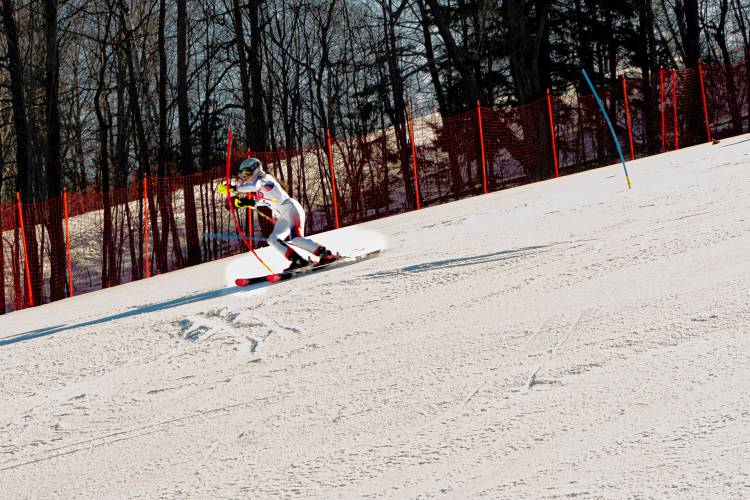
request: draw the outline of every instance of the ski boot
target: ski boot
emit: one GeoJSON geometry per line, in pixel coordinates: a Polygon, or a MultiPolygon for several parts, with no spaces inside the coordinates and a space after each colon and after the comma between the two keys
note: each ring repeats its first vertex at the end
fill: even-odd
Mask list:
{"type": "Polygon", "coordinates": [[[314,254],[319,257],[318,262],[314,265],[317,267],[332,263],[340,258],[339,254],[334,255],[331,251],[327,249],[322,245],[314,254]]]}
{"type": "Polygon", "coordinates": [[[312,265],[312,261],[306,260],[301,256],[295,252],[291,254],[291,262],[290,266],[285,269],[284,272],[295,271],[312,265]]]}

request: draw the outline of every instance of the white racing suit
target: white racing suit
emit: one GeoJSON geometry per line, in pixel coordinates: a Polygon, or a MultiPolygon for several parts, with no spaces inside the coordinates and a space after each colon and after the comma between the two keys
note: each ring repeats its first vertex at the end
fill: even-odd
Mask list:
{"type": "Polygon", "coordinates": [[[274,177],[267,173],[263,173],[255,181],[239,184],[236,189],[236,193],[249,193],[253,195],[256,206],[266,206],[271,208],[276,222],[273,230],[268,239],[269,244],[283,255],[287,260],[291,260],[295,257],[301,259],[300,255],[284,241],[291,237],[291,243],[318,257],[326,248],[311,240],[304,237],[305,213],[299,202],[289,196],[274,177]]]}

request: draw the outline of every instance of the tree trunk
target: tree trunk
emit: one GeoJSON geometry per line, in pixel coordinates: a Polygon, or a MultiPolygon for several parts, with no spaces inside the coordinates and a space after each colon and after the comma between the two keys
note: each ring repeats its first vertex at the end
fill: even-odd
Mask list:
{"type": "MultiPolygon", "coordinates": [[[[513,78],[516,92],[520,104],[526,104],[543,97],[546,92],[542,82],[543,76],[540,71],[540,49],[545,32],[546,12],[537,12],[536,24],[527,18],[525,0],[504,0],[505,18],[508,31],[508,44],[511,74],[513,78]]],[[[550,79],[547,74],[546,79],[550,79]]]]}
{"type": "MultiPolygon", "coordinates": [[[[5,271],[4,238],[0,236],[0,315],[4,315],[6,310],[6,288],[5,271]]],[[[0,165],[4,165],[6,163],[5,152],[5,147],[2,134],[0,132],[0,165]]],[[[3,220],[2,216],[4,211],[0,208],[0,231],[3,227],[3,220]]],[[[2,191],[4,181],[4,177],[0,174],[0,194],[2,191]]]]}
{"type": "Polygon", "coordinates": [[[604,5],[605,17],[605,27],[607,47],[607,64],[609,68],[609,87],[611,90],[608,114],[613,122],[616,126],[617,110],[617,99],[615,98],[617,85],[617,41],[615,37],[615,28],[612,8],[608,5],[604,5]]]}
{"type": "Polygon", "coordinates": [[[250,21],[251,37],[249,56],[250,75],[252,84],[252,118],[255,129],[253,135],[250,139],[250,145],[253,151],[268,151],[268,137],[264,109],[262,78],[262,63],[261,50],[262,34],[259,21],[261,0],[250,0],[248,7],[250,21]]]}
{"type": "MultiPolygon", "coordinates": [[[[167,271],[169,266],[167,254],[171,220],[171,212],[166,193],[167,185],[165,185],[167,154],[167,147],[170,142],[167,123],[167,99],[168,73],[165,36],[166,10],[165,0],[160,0],[159,5],[158,38],[159,69],[158,88],[158,105],[159,109],[158,130],[158,155],[157,178],[154,183],[157,194],[157,201],[162,225],[161,230],[160,244],[161,248],[157,248],[158,253],[164,255],[167,260],[167,271]]],[[[177,251],[181,251],[178,246],[177,251]]]]}
{"type": "Polygon", "coordinates": [[[177,73],[178,77],[177,92],[178,114],[180,141],[180,157],[182,172],[186,176],[183,183],[187,252],[187,262],[189,266],[199,264],[201,260],[201,251],[198,233],[196,207],[194,193],[193,182],[189,174],[194,172],[192,152],[191,135],[189,116],[189,100],[187,82],[187,0],[177,0],[178,9],[177,24],[177,73]]]}
{"type": "Polygon", "coordinates": [[[389,79],[392,92],[393,109],[391,115],[391,120],[393,124],[401,153],[401,169],[408,203],[411,208],[416,208],[417,204],[414,175],[411,167],[406,140],[407,129],[405,124],[406,110],[403,81],[399,64],[399,58],[395,28],[396,19],[392,10],[390,1],[382,2],[383,22],[385,46],[385,55],[387,62],[389,79]]]}
{"type": "Polygon", "coordinates": [[[425,50],[425,56],[433,85],[440,112],[443,116],[447,116],[450,112],[446,105],[446,101],[444,92],[435,61],[434,50],[432,40],[432,35],[430,29],[430,24],[428,20],[424,0],[417,0],[417,4],[419,11],[425,50]]]}
{"type": "Polygon", "coordinates": [[[10,78],[10,82],[16,145],[16,191],[20,192],[22,202],[28,202],[33,199],[33,195],[30,183],[29,170],[30,161],[29,150],[29,131],[27,118],[22,66],[18,41],[18,31],[14,16],[15,7],[13,0],[2,0],[2,11],[7,47],[8,71],[10,78]]]}
{"type": "Polygon", "coordinates": [[[642,80],[643,105],[644,109],[645,145],[646,153],[651,154],[660,150],[661,145],[659,132],[658,93],[654,87],[654,78],[657,73],[656,48],[656,42],[654,34],[654,18],[652,0],[639,0],[638,10],[639,22],[634,58],[641,70],[642,80]]]}
{"type": "MultiPolygon", "coordinates": [[[[732,0],[732,6],[735,17],[743,42],[745,65],[745,82],[746,94],[745,98],[750,105],[750,59],[750,38],[747,27],[745,13],[742,5],[741,0],[732,0]]],[[[750,129],[750,111],[749,109],[747,118],[748,122],[748,129],[750,129]]]]}
{"type": "MultiPolygon", "coordinates": [[[[483,100],[483,94],[481,85],[476,77],[472,60],[466,46],[459,46],[455,39],[451,30],[451,23],[450,16],[446,8],[441,6],[438,0],[426,0],[427,4],[430,8],[430,12],[437,28],[445,44],[445,48],[449,57],[453,62],[461,77],[465,92],[465,106],[471,110],[475,104],[476,100],[483,100]]],[[[520,0],[512,0],[515,2],[520,0]]]]}
{"type": "MultiPolygon", "coordinates": [[[[16,143],[16,191],[20,193],[22,203],[30,203],[34,198],[30,172],[30,141],[29,126],[27,118],[23,72],[18,41],[18,31],[14,16],[15,7],[12,0],[3,0],[2,11],[7,47],[8,69],[10,80],[11,93],[16,143]]],[[[39,268],[36,232],[30,220],[26,216],[25,233],[28,249],[29,269],[32,277],[37,276],[39,268]]],[[[34,296],[41,299],[41,280],[32,280],[32,289],[34,296]]]]}
{"type": "MultiPolygon", "coordinates": [[[[546,18],[549,2],[536,1],[537,11],[535,17],[528,19],[526,0],[504,0],[503,5],[507,30],[507,38],[511,73],[520,105],[527,104],[544,98],[545,92],[544,81],[549,81],[549,75],[540,72],[540,49],[548,35],[546,27],[546,18]]],[[[542,155],[542,160],[532,159],[525,167],[529,180],[536,181],[554,176],[554,164],[552,157],[548,117],[540,116],[531,122],[532,130],[524,132],[525,141],[542,155]]]]}
{"type": "MultiPolygon", "coordinates": [[[[700,25],[698,0],[676,0],[675,5],[675,12],[680,24],[680,30],[685,58],[683,62],[686,68],[696,68],[701,55],[700,46],[700,25]]],[[[696,69],[691,87],[692,95],[689,100],[697,105],[689,107],[689,114],[683,118],[688,132],[688,137],[696,138],[704,136],[704,121],[700,91],[699,75],[696,69]]],[[[686,146],[690,144],[686,141],[679,141],[686,146]]]]}
{"type": "Polygon", "coordinates": [[[102,107],[102,101],[107,102],[107,98],[102,96],[102,92],[106,89],[106,75],[108,60],[106,46],[108,42],[111,19],[111,13],[107,18],[104,37],[100,42],[100,62],[97,85],[94,98],[94,107],[99,129],[99,162],[103,203],[103,217],[102,250],[101,270],[102,288],[108,288],[112,282],[110,274],[114,271],[115,266],[114,257],[113,230],[110,195],[109,141],[109,132],[110,124],[106,119],[102,107]]]}
{"type": "Polygon", "coordinates": [[[59,68],[57,30],[57,0],[45,0],[44,4],[46,31],[46,62],[45,91],[45,107],[47,122],[47,144],[46,161],[47,171],[48,205],[49,209],[47,223],[50,241],[50,299],[54,301],[65,297],[66,275],[66,263],[65,240],[62,225],[63,216],[62,195],[62,167],[60,155],[60,121],[58,100],[59,90],[59,68]]]}
{"type": "Polygon", "coordinates": [[[686,68],[695,68],[701,55],[700,50],[700,28],[698,0],[676,0],[674,8],[680,30],[685,59],[684,63],[686,68]]]}
{"type": "MultiPolygon", "coordinates": [[[[130,107],[137,134],[138,141],[139,163],[137,176],[139,181],[143,178],[144,174],[150,174],[150,155],[141,110],[140,98],[138,88],[138,78],[135,69],[131,38],[132,38],[132,31],[127,23],[125,15],[127,11],[127,5],[121,0],[120,5],[120,22],[124,32],[125,48],[125,56],[128,73],[128,89],[130,101],[130,107]]],[[[153,236],[153,247],[156,257],[157,270],[161,273],[167,272],[167,266],[166,247],[161,244],[161,236],[159,230],[157,211],[149,206],[151,228],[153,236]]]]}
{"type": "MultiPolygon", "coordinates": [[[[585,69],[592,76],[594,72],[593,63],[592,43],[587,28],[588,23],[586,21],[591,18],[588,12],[584,13],[582,4],[582,0],[575,0],[575,15],[577,35],[577,48],[579,62],[581,69],[585,69]]],[[[584,89],[586,85],[585,81],[581,75],[580,81],[584,89]]]]}
{"type": "Polygon", "coordinates": [[[242,94],[242,103],[244,114],[244,136],[246,144],[250,144],[250,138],[256,135],[253,125],[252,112],[252,98],[250,86],[250,78],[248,73],[247,60],[247,48],[245,40],[242,12],[240,4],[240,0],[233,0],[233,9],[235,40],[235,44],[237,49],[240,73],[240,82],[242,94]]]}
{"type": "Polygon", "coordinates": [[[742,120],[738,102],[738,98],[736,84],[731,57],[728,49],[725,32],[726,26],[726,21],[729,5],[727,0],[720,0],[720,20],[714,35],[716,41],[722,55],[727,90],[729,102],[730,113],[732,124],[732,133],[737,134],[741,133],[742,129],[742,120]]]}
{"type": "MultiPolygon", "coordinates": [[[[116,95],[117,136],[114,146],[114,169],[113,173],[114,189],[124,189],[127,185],[129,173],[129,165],[128,165],[130,146],[131,132],[130,128],[131,118],[131,105],[126,101],[127,87],[127,70],[123,58],[123,51],[119,49],[116,53],[116,95]]],[[[118,32],[117,37],[121,35],[118,32]]]]}

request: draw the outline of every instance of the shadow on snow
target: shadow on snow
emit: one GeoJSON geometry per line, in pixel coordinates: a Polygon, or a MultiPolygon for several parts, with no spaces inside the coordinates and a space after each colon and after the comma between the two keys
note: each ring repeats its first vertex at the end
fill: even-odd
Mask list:
{"type": "Polygon", "coordinates": [[[226,296],[242,291],[256,289],[261,287],[243,288],[233,286],[233,287],[209,291],[193,295],[186,296],[158,303],[141,306],[119,313],[99,318],[92,320],[69,325],[59,325],[25,332],[8,338],[0,339],[0,347],[35,339],[78,328],[93,326],[121,319],[164,310],[180,306],[226,296]]]}
{"type": "MultiPolygon", "coordinates": [[[[230,295],[238,292],[257,289],[269,285],[264,283],[257,286],[242,288],[236,286],[224,289],[214,290],[157,303],[134,308],[130,310],[88,321],[70,325],[60,325],[29,331],[4,339],[0,339],[0,347],[40,338],[78,328],[93,326],[117,320],[136,316],[230,295]]],[[[538,245],[480,255],[441,260],[408,266],[395,270],[374,273],[364,276],[368,278],[375,278],[399,275],[403,273],[416,273],[472,265],[476,265],[490,262],[507,260],[530,254],[536,253],[550,247],[558,245],[561,243],[554,243],[547,245],[538,245]]]]}
{"type": "Polygon", "coordinates": [[[497,262],[512,259],[525,255],[537,253],[545,249],[560,244],[558,243],[554,243],[547,245],[541,245],[525,247],[511,250],[504,250],[487,254],[434,261],[415,265],[407,266],[400,269],[373,273],[365,276],[367,278],[373,278],[386,277],[400,275],[404,273],[417,273],[459,267],[482,264],[492,262],[497,262]]]}

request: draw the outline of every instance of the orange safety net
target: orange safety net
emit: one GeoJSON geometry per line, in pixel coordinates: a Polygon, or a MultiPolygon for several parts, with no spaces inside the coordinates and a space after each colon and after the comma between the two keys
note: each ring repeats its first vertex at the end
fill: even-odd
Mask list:
{"type": "MultiPolygon", "coordinates": [[[[306,147],[253,153],[307,211],[305,233],[310,234],[350,225],[415,209],[419,192],[419,206],[425,207],[484,193],[509,187],[555,177],[554,137],[560,176],[618,161],[607,126],[593,97],[565,95],[541,99],[523,106],[498,108],[483,106],[450,117],[434,112],[413,117],[411,134],[407,120],[356,138],[331,136],[329,150],[326,132],[306,147]],[[334,199],[331,161],[335,178],[336,205],[334,199]]],[[[145,278],[147,266],[151,276],[247,251],[229,212],[224,209],[226,199],[216,191],[216,185],[226,179],[223,165],[194,175],[162,178],[130,179],[128,185],[103,194],[87,191],[38,202],[0,204],[0,313],[145,278]]],[[[700,72],[696,69],[656,71],[649,80],[629,77],[624,87],[620,78],[612,88],[599,90],[627,159],[631,134],[636,158],[707,141],[708,133],[720,138],[750,130],[750,69],[745,61],[728,65],[703,65],[700,72]],[[625,89],[627,93],[630,124],[625,113],[625,89]]],[[[262,236],[270,233],[273,223],[246,210],[237,213],[240,228],[256,247],[263,246],[262,236]]],[[[245,154],[235,150],[230,161],[233,173],[245,154]]]]}

